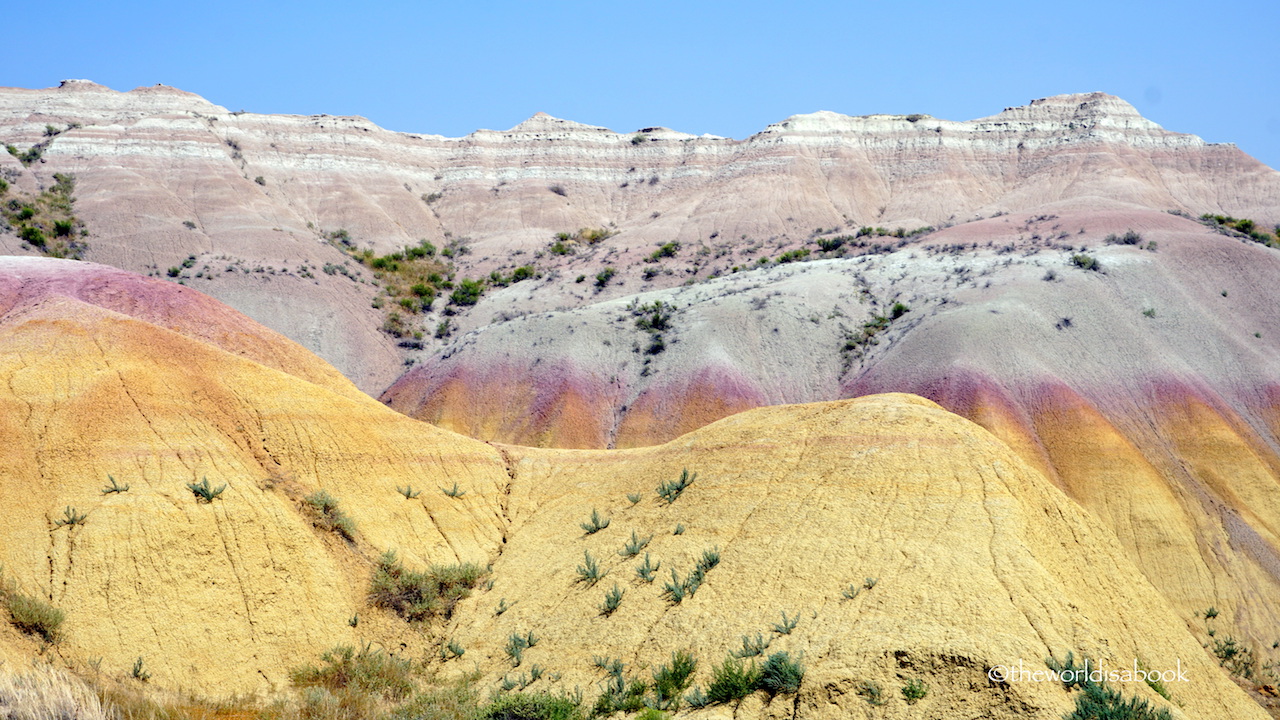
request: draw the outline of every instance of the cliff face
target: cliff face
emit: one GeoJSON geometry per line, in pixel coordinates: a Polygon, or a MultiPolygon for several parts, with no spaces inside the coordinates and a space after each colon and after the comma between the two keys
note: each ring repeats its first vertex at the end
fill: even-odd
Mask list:
{"type": "MultiPolygon", "coordinates": [[[[1149,208],[1225,213],[1270,222],[1280,221],[1280,176],[1236,149],[1163,130],[1117,98],[1098,93],[1048,98],[980,120],[953,122],[925,116],[848,117],[826,112],[794,116],[744,140],[691,136],[658,127],[624,135],[539,114],[506,132],[484,130],[456,139],[384,131],[363,118],[237,114],[174,88],[154,87],[119,93],[85,81],[68,81],[57,89],[0,91],[0,136],[22,150],[44,142],[43,158],[26,169],[14,157],[0,156],[0,168],[20,187],[48,186],[55,171],[76,174],[78,210],[92,232],[88,259],[159,276],[192,255],[197,264],[181,273],[186,281],[268,324],[332,362],[367,392],[379,392],[400,373],[403,354],[379,329],[383,314],[368,306],[374,289],[343,274],[316,272],[350,260],[320,236],[344,228],[358,245],[382,253],[425,239],[439,246],[464,243],[471,253],[454,258],[459,275],[473,277],[529,262],[556,233],[597,226],[617,232],[600,248],[621,282],[641,277],[640,260],[659,243],[680,242],[689,252],[705,246],[710,254],[675,262],[672,275],[650,279],[664,286],[730,269],[725,254],[764,243],[783,249],[801,247],[816,228],[920,227],[1063,203],[1117,202],[1149,208]]],[[[518,304],[462,317],[457,327],[470,331],[501,310],[534,311],[585,304],[573,284],[551,280],[518,304]]],[[[576,272],[572,258],[538,258],[545,275],[576,272]]],[[[0,236],[5,251],[23,252],[16,238],[0,236]]]]}

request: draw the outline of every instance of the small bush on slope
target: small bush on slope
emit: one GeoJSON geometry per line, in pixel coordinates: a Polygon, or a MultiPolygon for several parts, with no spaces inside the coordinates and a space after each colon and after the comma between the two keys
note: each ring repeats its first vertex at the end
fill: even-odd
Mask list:
{"type": "Polygon", "coordinates": [[[387,551],[381,558],[373,576],[369,596],[374,605],[392,610],[406,620],[419,621],[437,615],[447,618],[451,616],[457,602],[468,596],[484,573],[483,569],[473,563],[445,566],[432,566],[425,573],[405,569],[393,551],[387,551]]]}

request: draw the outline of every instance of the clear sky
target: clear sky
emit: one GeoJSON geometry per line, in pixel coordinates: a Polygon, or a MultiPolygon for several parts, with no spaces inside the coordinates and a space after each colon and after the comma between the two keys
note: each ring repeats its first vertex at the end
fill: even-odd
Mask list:
{"type": "Polygon", "coordinates": [[[803,2],[607,2],[362,2],[234,0],[201,3],[67,0],[28,13],[10,12],[0,85],[47,88],[66,78],[86,78],[121,91],[159,82],[196,93],[229,109],[265,113],[363,115],[387,129],[458,136],[478,128],[507,129],[538,111],[623,132],[654,126],[742,138],[790,115],[824,109],[853,115],[926,113],[955,121],[982,117],[1047,95],[1097,90],[1120,96],[1169,130],[1197,134],[1212,142],[1232,142],[1274,168],[1280,168],[1280,7],[1278,0],[1144,3],[1124,0],[1061,2],[803,2]]]}

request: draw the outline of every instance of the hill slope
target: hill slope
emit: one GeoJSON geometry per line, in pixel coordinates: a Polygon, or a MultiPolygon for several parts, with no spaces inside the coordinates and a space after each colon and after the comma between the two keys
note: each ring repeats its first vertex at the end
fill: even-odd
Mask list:
{"type": "MultiPolygon", "coordinates": [[[[404,359],[430,362],[449,345],[431,337],[444,320],[464,333],[505,315],[575,307],[649,288],[676,286],[806,245],[816,229],[838,234],[876,226],[892,229],[962,223],[999,213],[1042,213],[1055,202],[1224,213],[1272,224],[1280,222],[1280,175],[1235,149],[1162,129],[1121,100],[1101,93],[1049,97],[978,120],[954,122],[923,115],[849,117],[827,112],[793,116],[743,140],[693,136],[656,127],[623,134],[538,114],[508,131],[481,130],[460,139],[388,132],[359,117],[275,116],[230,111],[174,88],[152,87],[121,93],[84,81],[68,81],[57,89],[0,89],[0,136],[21,155],[40,148],[33,163],[0,154],[0,169],[19,190],[36,193],[59,173],[77,176],[77,212],[90,231],[88,259],[146,274],[168,275],[197,286],[323,356],[367,392],[378,393],[400,375],[404,359]],[[395,298],[374,309],[373,269],[356,264],[332,239],[339,231],[352,247],[381,255],[424,240],[450,252],[455,279],[508,275],[518,266],[533,265],[539,278],[452,317],[438,299],[428,314],[398,309],[395,298]],[[564,256],[548,250],[555,234],[573,235],[583,228],[614,234],[564,256]],[[574,282],[578,275],[593,277],[608,266],[617,274],[600,292],[574,282]],[[677,242],[684,250],[656,265],[642,262],[658,246],[677,242]],[[398,339],[378,331],[393,310],[410,328],[398,339]]],[[[24,252],[17,238],[0,235],[4,252],[24,252]]]]}
{"type": "MultiPolygon", "coordinates": [[[[619,656],[636,672],[684,648],[704,662],[697,682],[743,634],[762,631],[784,611],[800,621],[770,647],[803,654],[807,670],[799,694],[762,708],[759,695],[741,709],[748,716],[846,717],[864,707],[855,685],[869,679],[892,693],[910,677],[931,688],[918,709],[934,717],[1058,717],[1072,702],[1058,683],[989,683],[988,668],[1077,651],[1124,668],[1136,657],[1160,670],[1179,662],[1191,680],[1172,686],[1174,717],[1264,717],[1200,646],[1190,618],[1173,608],[1130,562],[1110,531],[991,434],[919,397],[892,395],[815,405],[766,408],[728,418],[664,445],[619,451],[539,450],[492,446],[411,420],[367,398],[346,395],[163,327],[64,295],[13,304],[0,319],[0,404],[6,442],[0,449],[0,498],[8,520],[0,531],[0,561],[23,588],[68,611],[60,652],[122,675],[141,654],[158,685],[221,692],[282,687],[288,668],[338,642],[375,641],[421,659],[450,637],[461,642],[489,685],[513,670],[502,648],[509,632],[532,632],[541,639],[526,657],[546,669],[545,686],[592,687],[591,654],[619,656]],[[465,561],[492,563],[491,586],[462,601],[446,625],[412,625],[369,605],[365,592],[375,557],[393,548],[410,567],[465,561]],[[678,604],[659,598],[659,587],[631,580],[631,564],[615,554],[633,529],[656,561],[684,578],[701,552],[717,547],[721,558],[695,593],[678,604]],[[321,487],[336,497],[357,526],[354,543],[315,527],[300,497],[321,487]],[[604,587],[573,582],[584,549],[627,591],[613,616],[597,618],[604,587]],[[683,469],[698,475],[670,505],[657,502],[651,490],[683,469]],[[205,477],[225,491],[202,504],[187,486],[205,477]],[[579,527],[595,508],[613,522],[585,537],[579,527]],[[879,581],[850,601],[840,594],[866,576],[879,581]],[[466,493],[454,499],[435,490],[456,483],[466,493]],[[108,474],[130,488],[104,494],[108,474]],[[60,526],[58,519],[84,513],[84,521],[60,526]],[[409,499],[396,486],[424,491],[409,499]],[[494,616],[503,598],[512,608],[494,616]]],[[[8,630],[0,636],[0,651],[19,658],[34,648],[8,630]]],[[[6,272],[59,271],[70,263],[45,259],[6,272]]],[[[1141,683],[1124,683],[1123,691],[1165,704],[1141,683]]],[[[885,711],[899,717],[915,711],[898,700],[885,711]]]]}

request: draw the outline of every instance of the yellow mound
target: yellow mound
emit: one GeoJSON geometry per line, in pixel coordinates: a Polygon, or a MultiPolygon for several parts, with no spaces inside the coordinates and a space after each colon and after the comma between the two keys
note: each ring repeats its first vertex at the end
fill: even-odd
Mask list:
{"type": "MultiPolygon", "coordinates": [[[[60,651],[71,659],[101,658],[102,671],[121,676],[141,655],[156,685],[219,693],[285,687],[289,670],[336,644],[369,641],[419,659],[450,637],[467,650],[456,671],[480,668],[486,685],[542,667],[545,673],[530,689],[583,689],[589,701],[599,691],[593,656],[620,658],[642,676],[682,648],[701,660],[697,683],[746,635],[774,637],[769,649],[802,657],[807,669],[800,693],[765,707],[762,694],[743,705],[743,716],[850,717],[871,709],[856,691],[862,682],[879,683],[899,717],[1059,717],[1073,701],[1056,682],[990,681],[990,668],[1018,663],[1042,671],[1046,655],[1076,651],[1123,669],[1139,658],[1154,670],[1181,668],[1190,681],[1170,684],[1175,717],[1265,718],[1225,676],[1155,590],[1123,556],[1114,535],[989,433],[923,399],[902,395],[757,410],[730,417],[661,446],[619,452],[498,448],[413,421],[369,399],[350,397],[126,315],[64,299],[0,319],[0,505],[0,562],[24,590],[68,611],[60,651]],[[410,567],[465,561],[492,563],[493,585],[464,601],[448,625],[410,624],[367,604],[371,563],[386,549],[396,549],[410,567]],[[313,526],[300,498],[320,488],[335,496],[359,529],[352,544],[313,526]],[[677,604],[662,595],[663,582],[687,577],[705,550],[721,554],[694,594],[677,604]],[[618,554],[634,530],[660,568],[652,585],[635,579],[636,559],[618,554]],[[654,489],[687,469],[698,477],[672,504],[659,501],[654,489]],[[540,640],[515,668],[503,648],[513,633],[532,633],[540,640]],[[576,580],[588,551],[607,574],[594,587],[576,580]],[[908,708],[897,690],[912,678],[928,684],[928,696],[908,708]],[[625,593],[617,611],[606,618],[598,609],[615,582],[625,593]],[[187,486],[205,479],[225,492],[203,504],[187,486]],[[609,526],[589,535],[580,528],[596,509],[609,526]],[[770,633],[783,614],[797,622],[790,634],[770,633]],[[127,492],[102,493],[110,474],[127,492]],[[453,499],[440,491],[456,483],[467,494],[453,499]],[[423,491],[409,500],[397,488],[423,491]]],[[[13,657],[31,652],[35,642],[4,630],[0,651],[13,657]]],[[[1141,682],[1121,684],[1126,693],[1169,706],[1141,682]]]]}

